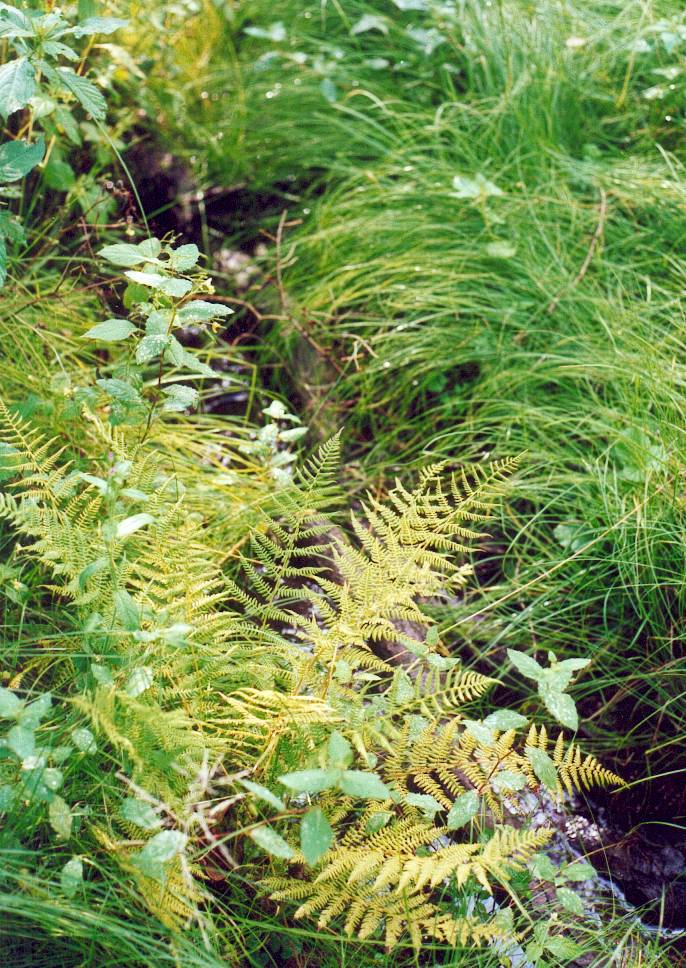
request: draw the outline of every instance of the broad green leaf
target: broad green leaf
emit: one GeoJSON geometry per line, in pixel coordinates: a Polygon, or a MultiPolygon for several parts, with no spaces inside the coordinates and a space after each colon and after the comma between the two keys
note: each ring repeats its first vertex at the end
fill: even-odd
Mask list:
{"type": "Polygon", "coordinates": [[[433,819],[436,814],[444,809],[443,805],[432,796],[427,794],[408,793],[405,798],[406,802],[410,805],[422,811],[429,819],[433,819]]]}
{"type": "Polygon", "coordinates": [[[195,244],[191,243],[182,245],[175,249],[169,252],[169,264],[174,270],[183,272],[188,270],[195,266],[198,261],[200,254],[198,247],[195,244]]]}
{"type": "Polygon", "coordinates": [[[574,731],[578,730],[578,715],[574,701],[569,694],[548,689],[539,688],[540,693],[546,707],[551,714],[563,725],[574,731]]]}
{"type": "Polygon", "coordinates": [[[382,780],[375,774],[362,771],[355,771],[345,770],[339,782],[339,786],[342,791],[350,796],[384,800],[390,798],[391,792],[382,780]]]}
{"type": "Polygon", "coordinates": [[[536,660],[522,652],[507,648],[507,654],[510,660],[519,672],[526,677],[536,680],[539,680],[544,670],[536,660]]]}
{"type": "Polygon", "coordinates": [[[505,709],[499,709],[487,716],[483,721],[484,725],[490,728],[503,732],[512,729],[516,729],[527,725],[528,720],[522,715],[513,710],[505,709]]]}
{"type": "Polygon", "coordinates": [[[583,916],[585,912],[583,902],[580,896],[573,891],[565,887],[561,887],[556,890],[556,895],[557,899],[564,909],[570,913],[579,916],[583,916]]]}
{"type": "Polygon", "coordinates": [[[59,796],[54,796],[51,801],[48,808],[48,815],[50,823],[53,829],[61,838],[68,839],[71,835],[73,819],[71,811],[65,800],[59,796]]]}
{"type": "Polygon", "coordinates": [[[66,31],[76,37],[88,36],[95,34],[110,34],[127,25],[128,21],[122,19],[111,17],[107,17],[94,16],[86,19],[77,25],[66,31]]]}
{"type": "Polygon", "coordinates": [[[333,731],[329,739],[328,748],[328,761],[330,766],[336,769],[344,769],[351,765],[353,758],[353,751],[351,746],[347,739],[338,731],[333,731]]]}
{"type": "Polygon", "coordinates": [[[140,667],[133,670],[128,679],[125,686],[125,690],[128,695],[133,698],[137,697],[147,690],[153,684],[153,675],[152,670],[148,667],[140,667]]]}
{"type": "Polygon", "coordinates": [[[22,760],[32,756],[35,750],[36,744],[34,731],[23,726],[17,725],[10,729],[6,736],[7,746],[22,760]]]}
{"type": "Polygon", "coordinates": [[[6,142],[0,146],[0,184],[7,184],[18,180],[22,178],[42,161],[45,153],[45,145],[43,140],[39,139],[33,145],[20,140],[6,142]]]}
{"type": "Polygon", "coordinates": [[[171,336],[167,334],[162,334],[158,335],[147,335],[141,340],[136,349],[136,362],[140,364],[146,363],[160,356],[167,348],[170,344],[171,336]]]}
{"type": "Polygon", "coordinates": [[[99,250],[98,254],[107,261],[119,267],[131,267],[147,262],[149,257],[136,245],[127,243],[117,243],[112,245],[106,246],[99,250]]]}
{"type": "Polygon", "coordinates": [[[140,853],[132,858],[137,867],[147,876],[163,882],[165,877],[164,864],[171,860],[184,849],[187,841],[186,835],[177,830],[164,830],[154,836],[145,846],[140,853]]]}
{"type": "Polygon", "coordinates": [[[0,115],[6,118],[11,114],[27,105],[36,92],[35,70],[26,57],[20,57],[0,67],[0,115]]]}
{"type": "Polygon", "coordinates": [[[135,270],[128,270],[124,274],[134,282],[161,292],[173,298],[180,298],[187,294],[192,288],[191,282],[181,279],[177,279],[157,273],[151,272],[142,272],[135,270]]]}
{"type": "Polygon", "coordinates": [[[125,339],[136,331],[136,327],[127,320],[118,318],[111,318],[91,328],[84,334],[84,338],[97,339],[105,341],[116,341],[125,339]]]}
{"type": "Polygon", "coordinates": [[[365,33],[374,30],[379,30],[382,34],[387,35],[389,30],[386,18],[372,14],[365,14],[353,25],[350,32],[354,35],[365,33]]]}
{"type": "Polygon", "coordinates": [[[125,404],[142,404],[143,401],[135,387],[127,381],[116,378],[104,378],[96,380],[97,385],[115,399],[125,404]]]}
{"type": "Polygon", "coordinates": [[[135,798],[127,798],[122,802],[121,813],[123,818],[141,828],[147,830],[151,830],[161,827],[162,820],[149,803],[135,798]]]}
{"type": "Polygon", "coordinates": [[[546,854],[540,853],[534,856],[529,864],[529,868],[533,877],[539,880],[553,882],[558,874],[558,870],[553,864],[549,857],[546,854]]]}
{"type": "Polygon", "coordinates": [[[505,193],[492,182],[486,179],[481,173],[478,173],[472,178],[460,175],[456,175],[453,179],[452,184],[454,190],[451,194],[455,197],[462,199],[479,199],[491,196],[501,196],[505,193]]]}
{"type": "Polygon", "coordinates": [[[283,775],[278,778],[281,783],[296,793],[304,793],[315,794],[332,787],[336,784],[339,774],[334,770],[313,769],[309,770],[298,771],[283,775]]]}
{"type": "Polygon", "coordinates": [[[80,858],[73,856],[62,868],[60,878],[60,886],[63,893],[68,897],[73,897],[83,882],[83,864],[80,858]]]}
{"type": "Polygon", "coordinates": [[[23,701],[10,690],[0,686],[0,718],[10,719],[16,717],[22,709],[24,705],[23,701]]]}
{"type": "Polygon", "coordinates": [[[577,658],[569,658],[558,663],[558,668],[568,669],[574,672],[586,668],[591,663],[591,659],[577,658]]]}
{"type": "Polygon", "coordinates": [[[469,790],[457,797],[447,816],[447,823],[448,829],[453,830],[458,829],[465,825],[478,813],[480,805],[479,797],[476,790],[469,790]]]}
{"type": "Polygon", "coordinates": [[[88,728],[83,727],[79,727],[72,730],[71,737],[74,744],[79,751],[90,754],[97,752],[97,744],[94,735],[88,728]]]}
{"type": "Polygon", "coordinates": [[[0,37],[13,39],[26,38],[35,36],[35,30],[31,18],[24,12],[3,2],[0,6],[0,37]]]}
{"type": "Polygon", "coordinates": [[[286,39],[286,30],[284,24],[279,21],[274,23],[267,28],[253,27],[248,26],[244,28],[244,34],[258,38],[267,39],[273,42],[278,43],[286,39]]]}
{"type": "Polygon", "coordinates": [[[546,951],[548,951],[561,961],[567,963],[585,953],[585,948],[570,938],[557,935],[547,939],[544,946],[546,951]]]}
{"type": "Polygon", "coordinates": [[[216,376],[215,372],[209,366],[198,359],[191,353],[186,350],[173,336],[166,354],[177,367],[184,367],[193,372],[212,377],[216,376]]]}
{"type": "Polygon", "coordinates": [[[43,693],[21,711],[18,716],[18,720],[21,725],[28,729],[36,729],[48,713],[52,707],[52,697],[50,693],[43,693]]]}
{"type": "Polygon", "coordinates": [[[53,767],[44,769],[43,773],[42,780],[45,785],[50,791],[55,792],[60,789],[63,783],[63,775],[62,771],[53,767]]]}
{"type": "Polygon", "coordinates": [[[141,609],[129,593],[124,589],[119,589],[113,596],[114,600],[115,612],[119,621],[127,631],[134,631],[140,628],[141,609]]]}
{"type": "Polygon", "coordinates": [[[91,577],[108,569],[110,563],[108,558],[102,557],[88,564],[81,572],[78,577],[78,582],[80,590],[85,590],[88,582],[91,577]]]}
{"type": "Polygon", "coordinates": [[[92,82],[86,78],[65,67],[59,67],[56,72],[59,82],[73,94],[84,109],[97,121],[103,121],[106,116],[106,102],[104,96],[92,82]]]}
{"type": "Polygon", "coordinates": [[[506,769],[495,774],[492,778],[491,783],[493,787],[497,792],[502,794],[523,789],[526,785],[527,781],[526,777],[520,773],[506,769]]]}
{"type": "Polygon", "coordinates": [[[155,519],[152,515],[146,512],[142,512],[128,517],[118,523],[116,532],[117,538],[122,538],[127,537],[144,527],[153,523],[155,519]]]}
{"type": "Polygon", "coordinates": [[[537,748],[527,746],[525,749],[526,756],[530,763],[539,781],[551,791],[556,791],[557,787],[557,773],[555,765],[549,755],[545,752],[537,748]]]}
{"type": "Polygon", "coordinates": [[[383,828],[394,816],[392,812],[388,811],[375,811],[368,819],[365,829],[367,833],[372,834],[377,832],[383,828]]]}
{"type": "Polygon", "coordinates": [[[483,746],[491,746],[495,741],[495,736],[493,730],[482,722],[465,719],[464,724],[467,731],[483,746]]]}
{"type": "Polygon", "coordinates": [[[2,784],[0,787],[0,814],[10,810],[14,803],[16,798],[16,788],[10,784],[2,784]]]}
{"type": "Polygon", "coordinates": [[[561,870],[560,875],[567,881],[583,882],[595,878],[596,871],[592,864],[585,862],[574,862],[561,870]]]}
{"type": "Polygon", "coordinates": [[[333,842],[333,831],[325,815],[319,807],[315,807],[306,813],[302,819],[300,827],[301,845],[301,851],[308,864],[313,865],[328,851],[333,842]]]}
{"type": "Polygon", "coordinates": [[[181,412],[193,407],[197,406],[199,398],[198,391],[191,387],[186,386],[182,384],[175,384],[172,386],[163,388],[163,393],[167,398],[164,402],[162,409],[165,411],[176,411],[181,412]]]}
{"type": "Polygon", "coordinates": [[[293,858],[293,850],[285,840],[272,828],[266,825],[255,828],[248,834],[254,842],[263,849],[274,856],[286,859],[293,858]]]}
{"type": "Polygon", "coordinates": [[[516,254],[516,247],[508,242],[502,241],[495,241],[490,243],[486,247],[487,255],[493,258],[501,258],[508,259],[514,257],[516,254]]]}
{"type": "Polygon", "coordinates": [[[284,802],[275,794],[267,788],[262,785],[246,779],[239,780],[239,783],[258,798],[268,803],[276,809],[282,811],[286,809],[284,802]]]}
{"type": "Polygon", "coordinates": [[[218,317],[225,317],[234,313],[234,310],[226,306],[201,300],[194,300],[179,308],[177,315],[178,324],[183,326],[196,323],[206,323],[218,317]]]}

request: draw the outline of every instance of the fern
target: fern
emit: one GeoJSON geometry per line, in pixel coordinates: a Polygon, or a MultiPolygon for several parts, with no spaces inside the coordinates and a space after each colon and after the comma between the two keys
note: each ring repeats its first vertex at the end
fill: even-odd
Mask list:
{"type": "Polygon", "coordinates": [[[493,681],[442,654],[421,602],[466,581],[470,569],[460,557],[478,536],[502,481],[517,462],[450,474],[442,464],[429,467],[411,492],[398,481],[384,503],[371,496],[351,518],[347,533],[323,512],[337,496],[335,474],[340,442],[332,440],[275,499],[273,514],[255,527],[239,580],[223,571],[173,478],[163,474],[154,454],[97,420],[92,425],[109,469],[75,472],[58,447],[5,409],[3,437],[14,482],[0,498],[0,513],[27,542],[21,550],[52,578],[48,587],[70,607],[82,634],[73,643],[81,690],[72,702],[119,765],[121,778],[160,805],[158,834],[120,817],[126,789],[115,784],[109,829],[95,822],[94,835],[136,882],[150,909],[169,927],[202,917],[202,866],[194,863],[216,839],[217,817],[228,825],[222,835],[246,843],[249,862],[275,899],[294,903],[296,917],[316,917],[321,927],[337,921],[348,934],[366,938],[383,931],[388,944],[437,942],[478,944],[513,934],[504,912],[457,914],[442,897],[491,895],[546,844],[551,831],[505,824],[503,802],[524,788],[538,792],[543,775],[555,794],[620,780],[560,735],[549,755],[547,731],[516,717],[516,726],[477,718],[493,681]],[[294,838],[296,822],[305,812],[302,796],[320,812],[331,841],[314,855],[294,838]],[[162,881],[153,885],[140,864],[148,843],[165,831],[173,848],[162,866],[162,881]],[[266,872],[265,857],[247,838],[292,858],[291,872],[266,872]],[[264,834],[264,803],[280,804],[280,814],[264,834]],[[395,647],[395,661],[387,659],[389,642],[395,647]],[[90,664],[76,658],[85,648],[90,664]]]}

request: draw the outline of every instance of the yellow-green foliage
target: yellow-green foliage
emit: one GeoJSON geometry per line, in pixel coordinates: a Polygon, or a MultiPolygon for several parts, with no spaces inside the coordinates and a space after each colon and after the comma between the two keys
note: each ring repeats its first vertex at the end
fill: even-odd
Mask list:
{"type": "Polygon", "coordinates": [[[520,716],[479,718],[491,681],[444,652],[421,602],[463,585],[470,573],[460,556],[474,540],[514,460],[453,474],[439,464],[424,471],[414,491],[398,482],[383,503],[371,497],[351,517],[349,530],[333,525],[323,510],[338,499],[335,482],[340,446],[334,438],[276,498],[277,511],[254,530],[241,577],[230,576],[218,566],[210,537],[187,511],[186,500],[155,449],[97,423],[102,455],[111,454],[109,468],[74,471],[56,444],[44,440],[25,422],[3,408],[2,455],[13,481],[1,498],[2,516],[18,531],[23,554],[40,563],[56,601],[68,602],[80,634],[72,638],[75,668],[88,653],[91,664],[73,701],[121,768],[119,785],[91,817],[95,839],[124,871],[135,876],[141,900],[168,925],[201,918],[203,856],[222,840],[227,872],[239,863],[279,901],[293,902],[295,917],[315,916],[321,926],[340,920],[346,932],[364,939],[382,931],[388,944],[432,938],[452,944],[512,937],[513,925],[507,892],[512,875],[549,841],[549,829],[531,827],[502,808],[526,788],[538,792],[542,778],[553,794],[619,779],[559,735],[549,756],[547,732],[520,716]],[[495,914],[473,904],[459,913],[449,898],[491,894],[497,886],[506,888],[495,914]],[[318,846],[308,843],[304,816],[322,825],[318,846]],[[149,824],[123,803],[132,798],[155,815],[149,824]]]}

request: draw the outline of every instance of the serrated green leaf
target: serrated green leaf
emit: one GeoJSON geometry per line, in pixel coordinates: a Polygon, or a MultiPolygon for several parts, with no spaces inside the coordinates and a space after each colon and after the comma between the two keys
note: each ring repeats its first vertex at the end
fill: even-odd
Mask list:
{"type": "Polygon", "coordinates": [[[91,328],[84,334],[84,338],[95,339],[106,341],[114,341],[123,340],[127,338],[136,331],[136,327],[126,319],[115,318],[111,318],[91,328]]]}
{"type": "Polygon", "coordinates": [[[162,409],[165,411],[173,411],[182,412],[190,408],[197,406],[199,398],[198,391],[191,387],[181,384],[175,384],[172,386],[163,388],[163,393],[167,398],[164,403],[162,409]]]}
{"type": "Polygon", "coordinates": [[[50,802],[48,809],[48,815],[50,824],[55,832],[63,839],[68,839],[71,835],[73,820],[71,810],[63,798],[59,796],[54,796],[50,802]]]}
{"type": "Polygon", "coordinates": [[[344,769],[352,763],[353,759],[353,752],[352,747],[346,738],[338,731],[334,731],[330,736],[328,746],[328,761],[330,766],[335,769],[344,769]]]}
{"type": "Polygon", "coordinates": [[[175,830],[163,830],[152,838],[139,853],[132,858],[133,863],[146,875],[162,882],[165,876],[164,864],[170,861],[184,849],[187,842],[187,835],[175,830]]]}
{"type": "Polygon", "coordinates": [[[457,797],[447,816],[447,822],[448,829],[453,830],[458,829],[466,824],[479,812],[480,804],[479,796],[475,790],[469,790],[457,797]]]}
{"type": "Polygon", "coordinates": [[[198,247],[195,244],[191,243],[182,245],[175,249],[169,252],[169,263],[173,270],[184,272],[195,266],[198,261],[200,254],[198,247]]]}
{"type": "Polygon", "coordinates": [[[106,246],[99,250],[98,255],[114,265],[121,267],[132,267],[147,262],[149,257],[136,245],[127,243],[117,243],[112,245],[106,246]]]}
{"type": "Polygon", "coordinates": [[[129,536],[144,527],[151,524],[155,521],[154,517],[150,514],[146,512],[142,512],[137,514],[129,516],[118,523],[116,531],[117,538],[124,538],[129,536]]]}
{"type": "Polygon", "coordinates": [[[310,770],[297,771],[278,777],[279,782],[296,793],[304,793],[315,794],[332,787],[336,784],[339,773],[334,770],[312,769],[310,770]]]}
{"type": "Polygon", "coordinates": [[[60,886],[63,893],[68,897],[73,897],[83,882],[83,864],[80,858],[74,856],[63,866],[60,875],[60,886]]]}
{"type": "Polygon", "coordinates": [[[76,37],[88,36],[95,34],[110,34],[127,25],[128,21],[119,18],[109,17],[94,16],[86,19],[77,25],[66,31],[76,37]]]}
{"type": "Polygon", "coordinates": [[[139,799],[133,798],[128,798],[123,801],[121,808],[122,817],[126,820],[145,830],[152,830],[160,827],[163,821],[151,805],[139,799]]]}
{"type": "Polygon", "coordinates": [[[114,593],[114,600],[115,612],[119,621],[127,631],[137,631],[140,627],[141,610],[140,607],[125,589],[121,589],[114,593]]]}
{"type": "Polygon", "coordinates": [[[11,114],[27,105],[36,92],[35,70],[26,57],[20,57],[0,67],[0,115],[6,118],[11,114]]]}
{"type": "Polygon", "coordinates": [[[137,346],[135,355],[137,363],[143,364],[157,358],[166,350],[170,343],[172,337],[168,334],[149,334],[144,337],[137,346]]]}
{"type": "Polygon", "coordinates": [[[168,348],[166,354],[177,367],[184,367],[192,372],[196,372],[203,375],[212,377],[216,376],[215,372],[209,366],[198,359],[193,354],[188,352],[178,341],[175,337],[172,337],[168,348]]]}
{"type": "Polygon", "coordinates": [[[491,729],[495,729],[502,732],[512,729],[517,729],[527,725],[528,721],[524,716],[512,710],[506,709],[499,709],[487,716],[483,721],[484,725],[491,729]]]}
{"type": "Polygon", "coordinates": [[[556,895],[557,899],[563,908],[570,913],[579,916],[583,916],[585,912],[583,902],[580,896],[573,891],[565,887],[561,887],[556,890],[556,895]]]}
{"type": "Polygon", "coordinates": [[[539,781],[551,791],[556,791],[557,787],[557,773],[555,765],[549,755],[545,752],[537,748],[527,746],[525,749],[526,756],[530,763],[539,781]]]}
{"type": "Polygon", "coordinates": [[[153,671],[148,667],[144,666],[133,670],[128,679],[125,686],[125,690],[128,695],[133,698],[137,697],[147,690],[153,684],[153,671]]]}
{"type": "Polygon", "coordinates": [[[293,857],[293,850],[285,840],[272,828],[265,825],[253,829],[249,834],[250,838],[259,846],[264,850],[274,856],[285,859],[289,859],[293,857]]]}
{"type": "Polygon", "coordinates": [[[578,957],[585,953],[584,947],[571,939],[558,935],[546,939],[544,948],[556,957],[562,961],[569,961],[578,957]]]}
{"type": "Polygon", "coordinates": [[[539,686],[539,691],[546,707],[553,717],[563,725],[574,731],[578,729],[579,722],[575,702],[569,694],[555,691],[550,689],[545,689],[539,686]]]}
{"type": "Polygon", "coordinates": [[[342,775],[339,782],[339,786],[342,791],[350,796],[383,800],[389,799],[392,793],[378,775],[362,771],[345,770],[342,775]]]}
{"type": "Polygon", "coordinates": [[[268,803],[276,809],[281,811],[285,811],[286,807],[283,801],[275,794],[267,788],[262,785],[246,779],[239,780],[241,785],[260,799],[268,803]]]}
{"type": "Polygon", "coordinates": [[[560,876],[568,881],[581,882],[587,881],[596,877],[596,871],[592,864],[585,862],[575,862],[563,868],[560,872],[560,876]]]}
{"type": "Polygon", "coordinates": [[[128,270],[124,274],[134,282],[163,293],[173,298],[181,298],[193,289],[191,282],[181,279],[177,279],[157,273],[151,272],[143,272],[135,270],[128,270]]]}
{"type": "Polygon", "coordinates": [[[97,752],[97,745],[93,733],[88,729],[84,727],[79,727],[72,730],[71,737],[74,744],[79,751],[90,754],[97,752]]]}
{"type": "Polygon", "coordinates": [[[502,794],[523,789],[526,785],[527,781],[526,777],[522,774],[515,771],[505,769],[495,774],[492,778],[491,783],[496,792],[502,794]]]}
{"type": "Polygon", "coordinates": [[[492,746],[495,741],[495,737],[493,729],[481,722],[467,719],[464,719],[464,725],[467,731],[483,746],[492,746]]]}
{"type": "Polygon", "coordinates": [[[408,793],[405,798],[406,802],[410,805],[422,811],[429,819],[433,819],[436,814],[444,809],[443,805],[432,796],[427,794],[408,793]]]}
{"type": "Polygon", "coordinates": [[[10,690],[0,686],[0,718],[9,719],[15,718],[22,709],[24,705],[23,701],[10,690]]]}
{"type": "Polygon", "coordinates": [[[52,707],[52,695],[49,693],[43,693],[37,697],[34,701],[29,704],[25,705],[24,709],[18,714],[18,723],[28,729],[33,729],[37,728],[48,713],[52,707]]]}
{"type": "Polygon", "coordinates": [[[213,303],[202,300],[194,300],[179,308],[177,315],[178,323],[183,326],[198,323],[206,323],[216,318],[229,316],[234,313],[234,310],[228,307],[217,303],[213,303]]]}
{"type": "Polygon", "coordinates": [[[77,74],[69,68],[61,67],[55,72],[49,72],[57,75],[58,81],[74,96],[84,109],[97,121],[103,121],[106,116],[106,102],[104,97],[95,85],[85,77],[77,74]]]}
{"type": "Polygon", "coordinates": [[[126,404],[142,404],[143,401],[135,387],[127,381],[116,378],[104,378],[96,380],[97,385],[116,400],[126,404]]]}
{"type": "Polygon", "coordinates": [[[300,827],[301,845],[301,851],[308,864],[313,865],[328,851],[333,842],[333,831],[325,815],[319,807],[315,807],[307,812],[302,819],[300,827]]]}
{"type": "Polygon", "coordinates": [[[558,870],[553,864],[549,857],[546,854],[540,853],[534,856],[529,864],[529,868],[533,877],[539,880],[553,882],[558,874],[558,870]]]}
{"type": "Polygon", "coordinates": [[[522,652],[507,648],[507,654],[510,660],[518,671],[527,678],[538,680],[544,670],[536,660],[522,652]]]}
{"type": "Polygon", "coordinates": [[[7,746],[22,760],[32,756],[35,750],[36,744],[35,736],[33,730],[20,725],[16,725],[9,730],[6,736],[7,746]]]}
{"type": "Polygon", "coordinates": [[[22,178],[42,161],[45,154],[45,145],[43,140],[39,139],[33,145],[21,140],[10,141],[0,145],[0,184],[7,184],[18,180],[22,178]]]}

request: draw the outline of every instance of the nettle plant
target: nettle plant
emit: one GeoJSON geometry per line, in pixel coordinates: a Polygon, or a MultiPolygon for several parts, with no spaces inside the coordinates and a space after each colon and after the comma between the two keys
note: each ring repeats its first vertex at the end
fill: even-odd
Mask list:
{"type": "MultiPolygon", "coordinates": [[[[0,39],[11,56],[0,68],[0,113],[12,137],[0,145],[0,198],[21,199],[21,192],[11,185],[21,180],[40,165],[45,170],[52,158],[52,179],[58,183],[73,179],[73,173],[62,156],[61,145],[78,146],[82,141],[74,108],[79,107],[98,124],[105,119],[106,104],[103,94],[83,73],[89,46],[79,51],[72,45],[98,34],[111,34],[127,22],[119,19],[106,17],[90,17],[73,24],[57,9],[47,12],[0,3],[0,39]]],[[[7,242],[23,242],[24,233],[20,219],[7,208],[0,210],[0,285],[5,282],[7,270],[7,242]]]]}
{"type": "Polygon", "coordinates": [[[222,304],[201,299],[200,295],[214,293],[210,278],[197,267],[200,254],[196,244],[186,244],[177,247],[151,237],[138,244],[120,243],[104,247],[100,252],[101,257],[116,266],[124,268],[129,284],[123,301],[131,308],[132,319],[111,318],[91,328],[84,337],[111,344],[125,343],[129,350],[115,365],[111,375],[96,380],[97,385],[111,399],[110,422],[114,425],[144,423],[143,440],[156,414],[186,410],[197,405],[199,396],[195,388],[179,382],[163,385],[166,375],[165,369],[172,369],[186,378],[217,376],[211,367],[185,348],[176,336],[179,331],[192,327],[208,327],[216,332],[220,326],[218,320],[232,314],[234,310],[222,304]],[[155,380],[145,382],[152,364],[156,369],[155,380]]]}

